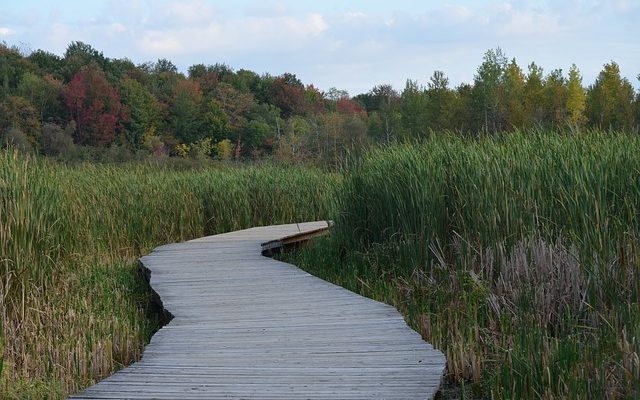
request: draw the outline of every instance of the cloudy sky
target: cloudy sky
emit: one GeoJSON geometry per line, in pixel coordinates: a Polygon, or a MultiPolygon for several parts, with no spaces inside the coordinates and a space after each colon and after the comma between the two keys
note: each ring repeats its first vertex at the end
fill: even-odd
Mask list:
{"type": "Polygon", "coordinates": [[[0,41],[32,49],[44,49],[61,55],[71,41],[79,40],[90,44],[109,57],[127,57],[137,63],[164,58],[172,59],[183,72],[192,64],[224,62],[236,69],[243,68],[276,75],[286,72],[293,72],[306,83],[312,83],[325,90],[331,87],[348,90],[352,95],[367,91],[378,83],[390,83],[400,90],[408,77],[425,84],[435,69],[445,71],[453,85],[471,81],[485,51],[498,47],[524,67],[533,60],[548,72],[558,67],[566,71],[575,62],[583,73],[586,85],[594,81],[603,64],[613,60],[620,64],[622,72],[637,87],[640,68],[640,0],[473,1],[389,0],[323,0],[319,1],[195,0],[174,1],[168,0],[0,0],[3,4],[0,16],[0,41]]]}

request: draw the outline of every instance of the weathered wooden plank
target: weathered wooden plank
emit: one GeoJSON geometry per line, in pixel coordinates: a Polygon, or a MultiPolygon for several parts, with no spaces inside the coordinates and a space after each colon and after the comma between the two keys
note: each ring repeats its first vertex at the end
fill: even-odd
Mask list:
{"type": "Polygon", "coordinates": [[[187,242],[160,246],[140,260],[150,272],[150,283],[168,311],[174,315],[173,320],[154,335],[141,360],[73,397],[77,399],[156,398],[164,399],[185,398],[201,399],[244,398],[277,399],[386,399],[431,398],[438,389],[445,364],[444,356],[407,327],[401,315],[392,307],[360,296],[310,275],[294,266],[261,256],[262,243],[269,242],[269,250],[278,243],[286,243],[321,233],[327,226],[325,221],[255,228],[202,238],[187,242]]]}

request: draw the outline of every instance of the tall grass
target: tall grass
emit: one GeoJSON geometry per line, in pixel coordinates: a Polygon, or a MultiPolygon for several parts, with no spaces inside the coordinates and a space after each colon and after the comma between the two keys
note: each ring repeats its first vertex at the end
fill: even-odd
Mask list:
{"type": "Polygon", "coordinates": [[[448,379],[468,397],[521,399],[544,398],[640,398],[640,138],[636,135],[596,132],[573,135],[533,132],[516,133],[472,140],[440,135],[418,145],[402,145],[370,152],[347,173],[338,202],[339,214],[332,235],[314,247],[292,256],[293,262],[322,277],[379,300],[397,305],[412,326],[448,356],[448,379]]]}
{"type": "Polygon", "coordinates": [[[74,167],[4,151],[0,156],[0,398],[59,398],[90,384],[138,358],[144,345],[158,324],[148,315],[150,296],[146,283],[136,272],[136,259],[155,245],[259,225],[321,219],[331,214],[332,200],[339,184],[339,177],[314,170],[271,167],[225,167],[180,171],[154,166],[129,165],[125,166],[81,165],[74,167]]]}
{"type": "Polygon", "coordinates": [[[268,166],[179,170],[154,166],[64,165],[1,151],[0,155],[0,398],[63,397],[137,359],[158,322],[148,315],[150,296],[146,284],[136,272],[136,258],[158,244],[257,225],[329,218],[337,222],[331,236],[293,257],[296,263],[316,274],[364,294],[396,305],[414,328],[448,356],[448,380],[466,396],[490,398],[632,398],[640,396],[640,138],[635,135],[598,132],[570,135],[527,132],[470,140],[441,134],[417,145],[403,145],[371,151],[341,176],[312,170],[268,166]]]}

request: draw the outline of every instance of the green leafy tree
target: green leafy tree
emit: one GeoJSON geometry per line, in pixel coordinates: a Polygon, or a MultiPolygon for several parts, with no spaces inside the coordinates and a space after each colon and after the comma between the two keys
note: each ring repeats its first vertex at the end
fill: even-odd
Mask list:
{"type": "Polygon", "coordinates": [[[231,85],[238,90],[245,93],[254,93],[258,86],[260,78],[255,72],[249,70],[243,69],[239,69],[233,76],[231,80],[231,85]]]}
{"type": "Polygon", "coordinates": [[[325,98],[331,101],[332,101],[336,102],[337,100],[350,97],[348,91],[334,87],[330,87],[325,94],[325,98]]]}
{"type": "Polygon", "coordinates": [[[384,135],[385,137],[384,127],[382,119],[377,111],[374,111],[367,113],[367,133],[370,139],[375,142],[380,143],[384,142],[384,135]]]}
{"type": "Polygon", "coordinates": [[[14,46],[10,47],[0,41],[0,99],[4,97],[10,96],[15,94],[15,90],[20,81],[23,74],[29,72],[37,72],[37,67],[31,63],[28,59],[24,58],[20,49],[14,46]]]}
{"type": "Polygon", "coordinates": [[[290,163],[297,164],[301,164],[312,158],[310,151],[310,139],[311,127],[307,121],[302,116],[293,116],[287,120],[283,133],[276,144],[275,154],[277,159],[290,163]]]}
{"type": "Polygon", "coordinates": [[[549,124],[555,127],[560,127],[564,125],[567,119],[568,112],[567,108],[568,92],[567,81],[564,77],[561,69],[556,69],[547,76],[544,83],[545,109],[545,121],[549,124]]]}
{"type": "Polygon", "coordinates": [[[218,99],[214,98],[211,98],[206,102],[204,111],[205,127],[204,129],[207,133],[207,135],[219,141],[221,140],[228,139],[232,131],[231,124],[229,117],[225,112],[224,107],[218,99]]]}
{"type": "MultiPolygon", "coordinates": [[[[12,132],[16,139],[23,136],[29,144],[29,148],[37,146],[41,132],[40,114],[33,105],[26,98],[18,96],[10,96],[0,101],[0,135],[7,135],[12,132]]],[[[18,141],[22,143],[23,139],[18,141]]]]}
{"type": "Polygon", "coordinates": [[[238,160],[242,154],[244,145],[243,140],[246,132],[245,129],[247,122],[246,114],[256,102],[251,94],[241,92],[229,84],[225,83],[220,83],[216,88],[213,94],[223,109],[228,118],[230,130],[235,140],[236,149],[235,150],[235,156],[238,160]]]}
{"type": "Polygon", "coordinates": [[[383,123],[384,135],[384,143],[389,144],[397,132],[400,124],[400,114],[398,110],[398,105],[400,101],[400,97],[390,84],[382,84],[374,87],[371,91],[369,95],[371,99],[371,105],[366,109],[373,111],[377,111],[383,123]]]}
{"type": "Polygon", "coordinates": [[[533,62],[529,65],[524,90],[524,100],[525,122],[525,126],[540,125],[544,123],[545,113],[545,106],[544,102],[545,98],[544,87],[544,80],[543,69],[533,62]]]}
{"type": "Polygon", "coordinates": [[[499,130],[500,116],[500,100],[499,91],[502,78],[503,72],[507,63],[506,58],[499,48],[495,50],[490,50],[485,53],[483,60],[475,76],[472,94],[473,100],[473,106],[476,123],[476,127],[485,131],[495,132],[499,130]]]}
{"type": "Polygon", "coordinates": [[[312,114],[322,113],[326,110],[326,106],[327,102],[323,93],[319,90],[313,85],[308,85],[305,90],[305,96],[308,109],[312,114]]]}
{"type": "Polygon", "coordinates": [[[182,79],[178,81],[175,87],[170,106],[169,126],[176,138],[183,143],[190,144],[197,142],[205,136],[205,131],[203,131],[203,119],[200,112],[203,97],[198,84],[191,80],[182,79]]]}
{"type": "Polygon", "coordinates": [[[28,59],[38,70],[40,75],[50,75],[54,77],[58,80],[62,80],[62,70],[64,63],[61,57],[55,54],[42,50],[36,50],[29,55],[28,59]]]}
{"type": "Polygon", "coordinates": [[[120,91],[122,102],[128,109],[129,113],[129,119],[124,125],[124,131],[127,141],[134,150],[139,150],[143,145],[145,134],[155,131],[158,127],[158,120],[160,116],[160,105],[150,92],[139,82],[130,78],[126,78],[122,80],[120,91]]]}
{"type": "Polygon", "coordinates": [[[425,113],[427,105],[427,96],[424,88],[420,87],[416,81],[407,80],[405,87],[400,98],[399,109],[400,121],[402,128],[402,133],[405,138],[414,138],[425,137],[427,130],[427,119],[425,113]]]}
{"type": "Polygon", "coordinates": [[[500,94],[501,98],[500,103],[500,118],[501,122],[500,125],[504,128],[515,128],[522,127],[524,123],[524,108],[523,99],[525,84],[525,77],[522,70],[514,58],[506,67],[503,76],[500,94]]]}
{"type": "Polygon", "coordinates": [[[121,59],[110,59],[105,67],[105,73],[109,82],[110,82],[115,86],[119,86],[124,79],[138,75],[138,70],[134,63],[130,60],[126,58],[121,59]]]}
{"type": "Polygon", "coordinates": [[[274,135],[273,134],[274,131],[272,126],[264,120],[250,120],[247,124],[245,131],[245,135],[244,144],[247,149],[254,150],[262,148],[269,144],[274,135]]]}
{"type": "Polygon", "coordinates": [[[468,133],[472,131],[474,125],[473,104],[473,87],[469,84],[461,84],[456,89],[454,98],[452,115],[454,116],[452,129],[459,133],[468,133]]]}
{"type": "Polygon", "coordinates": [[[218,158],[225,161],[231,160],[233,153],[233,143],[228,139],[223,139],[215,144],[215,151],[218,158]]]}
{"type": "Polygon", "coordinates": [[[176,65],[172,62],[166,58],[162,58],[157,60],[155,64],[153,66],[153,72],[157,74],[166,73],[176,74],[178,73],[178,69],[176,65]]]}
{"type": "Polygon", "coordinates": [[[95,70],[105,71],[109,61],[102,53],[95,49],[90,45],[79,41],[75,41],[68,46],[65,52],[63,65],[61,69],[61,73],[65,81],[68,82],[82,69],[89,66],[95,70]]]}
{"type": "Polygon", "coordinates": [[[442,71],[435,71],[427,85],[426,98],[427,96],[426,109],[426,126],[437,131],[453,129],[454,125],[453,122],[456,117],[454,113],[455,93],[449,87],[449,80],[442,71]]]}
{"type": "Polygon", "coordinates": [[[276,78],[268,74],[264,74],[259,77],[255,84],[255,87],[252,92],[257,101],[262,104],[269,104],[275,106],[271,100],[271,90],[276,78]]]}
{"type": "Polygon", "coordinates": [[[139,66],[145,74],[145,85],[147,88],[161,104],[164,104],[167,112],[175,94],[176,87],[180,81],[184,80],[184,76],[177,72],[177,67],[172,63],[165,59],[160,59],[155,63],[150,63],[139,66]]]}
{"type": "Polygon", "coordinates": [[[38,112],[41,125],[46,121],[62,120],[61,116],[63,112],[61,100],[61,95],[63,87],[62,82],[49,75],[43,77],[37,74],[30,72],[26,72],[22,77],[16,91],[18,95],[28,99],[38,112]]]}
{"type": "Polygon", "coordinates": [[[343,149],[350,153],[355,154],[366,148],[369,142],[367,132],[367,123],[362,114],[350,114],[343,117],[342,126],[342,143],[343,149]]]}
{"type": "Polygon", "coordinates": [[[574,63],[570,68],[567,86],[567,97],[566,101],[567,117],[567,121],[570,125],[580,127],[586,122],[586,117],[585,113],[586,109],[586,102],[587,98],[585,89],[582,85],[582,77],[578,69],[574,63]]]}
{"type": "Polygon", "coordinates": [[[614,62],[606,64],[593,85],[589,89],[587,97],[587,114],[592,125],[604,129],[609,128],[619,130],[631,128],[633,124],[633,113],[634,91],[630,82],[625,78],[621,77],[619,66],[614,62]]]}

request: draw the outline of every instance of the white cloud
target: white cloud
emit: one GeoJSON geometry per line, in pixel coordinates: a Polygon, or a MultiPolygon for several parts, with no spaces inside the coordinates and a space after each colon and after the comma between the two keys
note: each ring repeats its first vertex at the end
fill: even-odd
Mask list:
{"type": "Polygon", "coordinates": [[[552,36],[557,34],[563,30],[558,16],[546,13],[530,10],[521,10],[515,8],[508,3],[502,7],[503,15],[497,15],[493,22],[497,22],[497,32],[504,36],[512,37],[513,36],[527,36],[531,37],[548,36],[552,36]]]}
{"type": "Polygon", "coordinates": [[[153,30],[145,32],[141,39],[137,41],[137,46],[142,52],[163,58],[172,55],[180,54],[181,50],[185,50],[186,46],[182,44],[181,38],[174,32],[153,30]]]}
{"type": "Polygon", "coordinates": [[[328,24],[322,15],[314,13],[300,18],[291,16],[273,17],[248,17],[233,19],[222,22],[212,21],[201,25],[177,27],[172,29],[153,29],[142,32],[141,38],[137,43],[139,49],[150,55],[159,56],[200,53],[214,51],[221,51],[229,53],[245,53],[251,51],[278,51],[299,49],[321,35],[329,28],[328,24]]]}
{"type": "Polygon", "coordinates": [[[121,23],[115,22],[111,24],[111,30],[116,33],[122,33],[127,31],[127,28],[121,23]]]}
{"type": "Polygon", "coordinates": [[[64,24],[58,23],[53,23],[47,30],[46,35],[46,39],[49,44],[56,50],[65,49],[68,44],[72,41],[77,40],[82,40],[82,37],[80,36],[80,32],[73,32],[71,28],[64,24]]]}
{"type": "Polygon", "coordinates": [[[180,1],[178,2],[171,2],[166,5],[165,12],[181,23],[194,24],[210,22],[215,15],[215,10],[211,5],[201,1],[180,1]]]}
{"type": "Polygon", "coordinates": [[[616,5],[620,10],[624,11],[628,10],[631,6],[631,0],[618,0],[617,2],[616,0],[616,5]]]}
{"type": "Polygon", "coordinates": [[[455,23],[461,23],[469,21],[473,16],[472,10],[467,7],[460,5],[446,5],[440,10],[436,14],[446,19],[450,22],[455,23]]]}
{"type": "Polygon", "coordinates": [[[352,11],[344,13],[342,20],[346,23],[355,23],[364,22],[370,19],[368,17],[364,12],[356,11],[352,11]]]}
{"type": "Polygon", "coordinates": [[[8,36],[13,34],[14,32],[10,29],[6,27],[0,27],[0,36],[8,36]]]}

